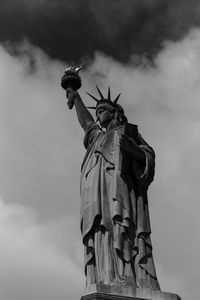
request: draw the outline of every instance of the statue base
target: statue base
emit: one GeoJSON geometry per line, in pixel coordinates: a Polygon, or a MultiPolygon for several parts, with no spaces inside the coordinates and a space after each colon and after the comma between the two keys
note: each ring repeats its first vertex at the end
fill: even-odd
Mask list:
{"type": "Polygon", "coordinates": [[[81,300],[181,300],[181,299],[178,295],[170,293],[163,292],[158,290],[154,290],[146,288],[136,288],[129,286],[114,286],[99,284],[95,284],[90,286],[85,289],[85,293],[81,300]]]}

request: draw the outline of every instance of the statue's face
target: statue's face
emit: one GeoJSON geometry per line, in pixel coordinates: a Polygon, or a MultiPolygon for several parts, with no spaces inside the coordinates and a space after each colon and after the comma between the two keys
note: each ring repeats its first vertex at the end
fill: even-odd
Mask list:
{"type": "Polygon", "coordinates": [[[114,115],[111,109],[109,109],[105,106],[102,106],[98,108],[96,112],[97,117],[99,122],[101,126],[101,127],[106,128],[113,119],[114,117],[114,115]]]}

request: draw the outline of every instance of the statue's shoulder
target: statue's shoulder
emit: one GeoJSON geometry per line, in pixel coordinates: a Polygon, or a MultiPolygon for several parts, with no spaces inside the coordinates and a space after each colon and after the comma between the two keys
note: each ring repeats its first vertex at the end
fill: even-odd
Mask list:
{"type": "Polygon", "coordinates": [[[86,149],[94,143],[102,133],[102,131],[99,126],[96,122],[92,122],[88,127],[86,131],[85,130],[84,141],[84,145],[86,149]]]}

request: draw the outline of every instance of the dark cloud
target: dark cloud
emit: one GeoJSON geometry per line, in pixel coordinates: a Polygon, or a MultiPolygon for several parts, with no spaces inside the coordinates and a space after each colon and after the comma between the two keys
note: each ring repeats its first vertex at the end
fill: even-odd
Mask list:
{"type": "Polygon", "coordinates": [[[151,59],[160,51],[165,40],[170,40],[175,41],[181,38],[193,27],[198,27],[200,24],[200,5],[199,0],[133,0],[100,0],[59,0],[55,1],[51,0],[0,0],[0,41],[14,44],[22,40],[26,39],[41,48],[51,57],[70,62],[79,62],[82,56],[91,59],[96,51],[101,51],[121,62],[127,62],[132,55],[146,57],[151,59]]]}

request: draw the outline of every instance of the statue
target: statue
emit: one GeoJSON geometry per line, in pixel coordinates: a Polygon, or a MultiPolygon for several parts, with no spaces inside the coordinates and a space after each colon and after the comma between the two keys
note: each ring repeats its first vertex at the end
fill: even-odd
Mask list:
{"type": "MultiPolygon", "coordinates": [[[[77,90],[81,85],[63,86],[67,93],[69,108],[75,107],[79,122],[85,133],[84,144],[86,151],[81,170],[81,227],[84,249],[84,261],[86,280],[86,286],[99,283],[107,285],[119,286],[128,286],[161,290],[157,278],[152,253],[151,232],[147,196],[147,190],[154,177],[154,165],[155,155],[153,150],[144,140],[138,131],[137,125],[129,124],[122,107],[118,102],[120,94],[112,101],[109,87],[106,98],[97,86],[99,98],[87,93],[96,102],[96,106],[90,108],[95,110],[97,119],[95,120],[83,102],[77,90]]],[[[68,68],[65,73],[65,81],[68,76],[80,82],[77,76],[79,70],[68,68]],[[75,75],[71,77],[70,71],[75,75]]]]}

